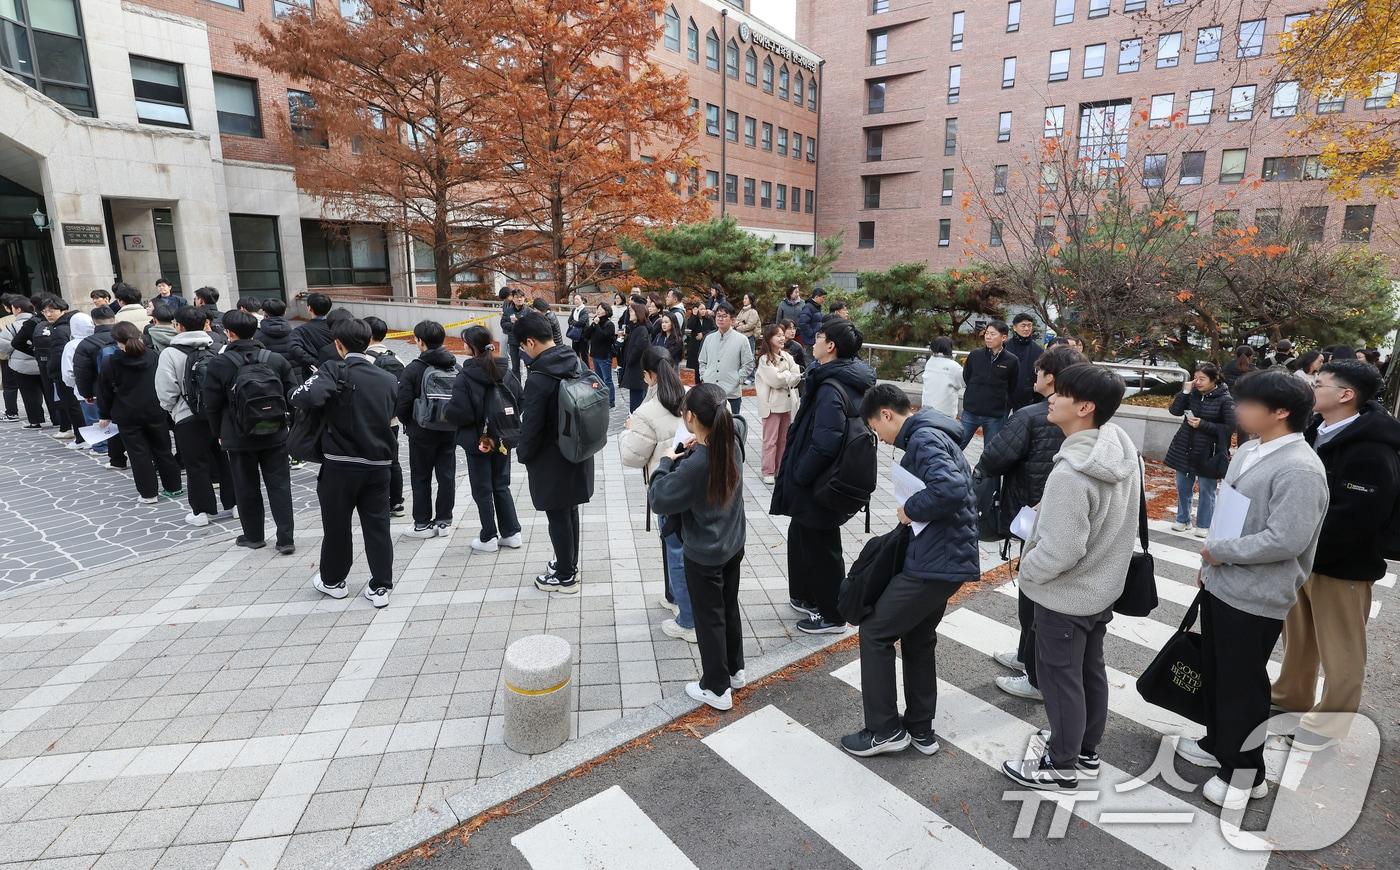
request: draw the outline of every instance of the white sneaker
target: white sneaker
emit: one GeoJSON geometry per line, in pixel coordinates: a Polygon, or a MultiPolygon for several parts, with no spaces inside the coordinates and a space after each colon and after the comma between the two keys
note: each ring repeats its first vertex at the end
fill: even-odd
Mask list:
{"type": "Polygon", "coordinates": [[[666,619],[661,624],[661,629],[664,634],[670,637],[684,640],[693,644],[698,643],[696,632],[693,628],[688,629],[680,626],[674,619],[666,619]]]}
{"type": "Polygon", "coordinates": [[[334,599],[344,599],[348,593],[347,585],[343,581],[339,584],[335,586],[329,586],[322,581],[321,573],[317,572],[313,577],[310,585],[318,591],[334,599]]]}
{"type": "Polygon", "coordinates": [[[1207,538],[1210,530],[1209,527],[1204,528],[1196,527],[1193,533],[1196,538],[1204,539],[1207,538]]]}
{"type": "Polygon", "coordinates": [[[668,601],[663,597],[657,600],[657,604],[663,608],[668,610],[675,616],[679,616],[679,606],[674,602],[668,601]]]}
{"type": "Polygon", "coordinates": [[[1182,532],[1187,531],[1191,528],[1191,524],[1188,522],[1184,523],[1180,522],[1174,522],[1171,526],[1171,530],[1177,532],[1182,532]]]}
{"type": "Polygon", "coordinates": [[[146,505],[157,504],[159,500],[158,497],[152,497],[148,498],[144,497],[139,497],[139,503],[146,505]]]}
{"type": "Polygon", "coordinates": [[[1204,750],[1196,739],[1184,737],[1179,737],[1176,743],[1175,751],[1178,756],[1197,766],[1208,768],[1219,768],[1220,764],[1214,755],[1204,750]]]}
{"type": "Polygon", "coordinates": [[[51,437],[57,440],[64,441],[69,441],[74,439],[74,434],[70,431],[59,431],[51,433],[51,437]]]}
{"type": "Polygon", "coordinates": [[[1204,784],[1202,793],[1204,798],[1210,802],[1229,810],[1238,810],[1246,807],[1250,799],[1261,799],[1267,796],[1268,792],[1267,783],[1263,782],[1249,789],[1235,788],[1218,776],[1214,776],[1204,784]]]}
{"type": "Polygon", "coordinates": [[[185,516],[184,520],[186,524],[193,526],[200,527],[208,526],[210,522],[210,515],[206,513],[197,513],[191,512],[185,516]]]}
{"type": "Polygon", "coordinates": [[[376,590],[367,585],[364,589],[362,594],[376,609],[385,607],[389,603],[389,599],[391,590],[387,588],[376,590]]]}
{"type": "Polygon", "coordinates": [[[692,698],[720,711],[730,711],[733,705],[732,696],[732,690],[726,690],[721,696],[701,687],[700,682],[687,683],[685,689],[687,695],[692,698]]]}
{"type": "Polygon", "coordinates": [[[1009,669],[1025,672],[1026,668],[1023,662],[1019,660],[1017,650],[996,652],[992,656],[997,663],[1009,669]]]}
{"type": "Polygon", "coordinates": [[[518,531],[516,534],[499,538],[498,542],[500,546],[513,549],[520,549],[523,545],[522,534],[518,531]]]}
{"type": "Polygon", "coordinates": [[[493,553],[499,551],[500,539],[495,538],[485,541],[478,538],[471,541],[470,546],[473,551],[485,553],[493,553]]]}
{"type": "Polygon", "coordinates": [[[746,673],[744,669],[741,669],[730,676],[730,687],[735,690],[745,688],[747,685],[746,673]]]}
{"type": "Polygon", "coordinates": [[[86,442],[77,442],[75,439],[64,444],[65,449],[74,450],[79,450],[90,449],[90,445],[86,442]]]}
{"type": "Polygon", "coordinates": [[[1029,677],[1023,674],[1018,676],[999,676],[995,678],[996,685],[1003,691],[1016,697],[1039,701],[1043,701],[1043,695],[1040,690],[1030,684],[1029,677]]]}
{"type": "Polygon", "coordinates": [[[415,526],[410,530],[403,533],[408,537],[424,539],[437,537],[439,533],[438,527],[431,523],[424,526],[415,526]]]}
{"type": "Polygon", "coordinates": [[[762,478],[762,482],[767,485],[771,486],[775,484],[775,476],[771,475],[764,475],[762,478]]]}
{"type": "Polygon", "coordinates": [[[238,517],[237,506],[230,509],[218,511],[209,517],[212,521],[219,521],[236,518],[238,517]]]}

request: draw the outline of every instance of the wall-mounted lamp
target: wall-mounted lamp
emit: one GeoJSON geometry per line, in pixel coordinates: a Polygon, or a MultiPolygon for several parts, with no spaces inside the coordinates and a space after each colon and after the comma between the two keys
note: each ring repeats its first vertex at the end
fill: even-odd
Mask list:
{"type": "Polygon", "coordinates": [[[36,227],[39,231],[47,230],[51,230],[52,226],[44,212],[40,209],[36,208],[35,212],[30,215],[36,227]]]}

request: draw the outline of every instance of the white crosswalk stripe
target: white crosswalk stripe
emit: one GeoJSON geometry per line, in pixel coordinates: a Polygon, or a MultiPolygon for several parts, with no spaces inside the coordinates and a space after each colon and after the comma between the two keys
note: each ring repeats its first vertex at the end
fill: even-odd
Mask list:
{"type": "Polygon", "coordinates": [[[619,786],[613,786],[512,838],[511,842],[535,870],[697,870],[695,866],[619,786]]]}

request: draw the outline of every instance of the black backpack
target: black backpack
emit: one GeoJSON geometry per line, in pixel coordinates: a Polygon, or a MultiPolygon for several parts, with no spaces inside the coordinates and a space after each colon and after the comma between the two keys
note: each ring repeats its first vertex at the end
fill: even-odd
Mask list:
{"type": "Polygon", "coordinates": [[[181,396],[194,416],[203,416],[205,411],[203,393],[208,364],[214,357],[208,346],[171,345],[185,354],[181,387],[181,396]]]}
{"type": "Polygon", "coordinates": [[[271,352],[260,348],[254,355],[246,354],[229,388],[229,405],[232,410],[236,430],[245,437],[264,437],[278,433],[286,427],[288,407],[282,381],[270,364],[271,352]]]}
{"type": "Polygon", "coordinates": [[[911,526],[900,523],[890,532],[867,541],[840,587],[838,597],[838,610],[847,622],[857,626],[870,614],[892,578],[902,570],[909,541],[912,537],[911,526]]]}
{"type": "Polygon", "coordinates": [[[839,384],[833,383],[843,410],[845,425],[841,449],[831,464],[815,481],[813,500],[821,507],[839,516],[843,524],[868,505],[877,483],[877,452],[875,435],[858,413],[853,413],[845,389],[839,384]]]}
{"type": "Polygon", "coordinates": [[[1007,539],[1008,535],[1003,532],[1001,525],[1001,476],[985,476],[979,468],[973,473],[972,486],[976,499],[978,515],[978,537],[981,542],[999,542],[1007,539]]]}
{"type": "Polygon", "coordinates": [[[307,462],[321,463],[325,461],[322,444],[322,440],[328,425],[329,415],[334,412],[344,394],[354,392],[354,387],[345,377],[344,365],[322,366],[318,374],[333,379],[336,385],[335,392],[324,405],[318,408],[298,411],[286,440],[286,448],[289,456],[294,459],[307,462]]]}
{"type": "Polygon", "coordinates": [[[458,426],[448,418],[448,411],[458,370],[456,364],[450,369],[445,369],[434,366],[426,366],[414,401],[413,410],[414,423],[423,430],[456,432],[458,426]]]}
{"type": "Polygon", "coordinates": [[[405,364],[395,355],[393,351],[386,348],[382,351],[374,352],[370,354],[373,358],[375,366],[395,376],[396,380],[400,378],[405,370],[405,364]]]}
{"type": "Polygon", "coordinates": [[[482,434],[492,438],[512,450],[518,445],[521,431],[520,395],[521,391],[515,376],[507,372],[504,379],[496,381],[488,390],[486,396],[486,406],[482,434]]]}

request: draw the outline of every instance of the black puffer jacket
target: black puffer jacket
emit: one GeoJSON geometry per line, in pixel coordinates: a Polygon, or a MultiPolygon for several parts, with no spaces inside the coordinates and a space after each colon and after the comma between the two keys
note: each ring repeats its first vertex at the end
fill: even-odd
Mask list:
{"type": "Polygon", "coordinates": [[[452,440],[454,432],[423,428],[417,425],[414,416],[414,405],[421,391],[421,384],[425,373],[430,366],[445,370],[453,370],[456,366],[456,360],[452,353],[442,346],[426,351],[408,363],[398,380],[394,414],[410,440],[431,443],[452,440]]]}
{"type": "Polygon", "coordinates": [[[132,356],[119,349],[104,367],[97,381],[96,396],[100,418],[112,421],[120,428],[130,426],[160,425],[167,422],[168,416],[158,400],[155,390],[155,382],[158,354],[149,350],[138,356],[132,356]]]}
{"type": "Polygon", "coordinates": [[[907,516],[916,521],[929,523],[929,527],[909,541],[902,572],[916,579],[960,583],[975,580],[981,574],[977,529],[977,502],[971,483],[971,473],[960,447],[961,428],[957,421],[932,410],[918,412],[906,420],[895,440],[895,446],[905,451],[899,463],[903,468],[924,482],[925,488],[909,497],[904,506],[907,516]]]}
{"type": "Polygon", "coordinates": [[[65,311],[52,325],[50,336],[49,353],[45,364],[48,376],[55,385],[63,385],[61,367],[62,350],[71,338],[71,321],[78,312],[73,310],[65,311]]]}
{"type": "MultiPolygon", "coordinates": [[[[1312,569],[1315,573],[1347,580],[1374,581],[1383,577],[1387,569],[1384,556],[1385,532],[1392,518],[1400,490],[1400,422],[1388,415],[1378,402],[1371,401],[1357,417],[1315,450],[1326,470],[1330,496],[1317,547],[1312,569]]],[[[1308,443],[1316,445],[1320,417],[1315,417],[1305,434],[1308,443]]]]}
{"type": "Polygon", "coordinates": [[[1011,408],[1015,410],[1032,404],[1039,400],[1034,390],[1036,376],[1035,363],[1044,352],[1044,346],[1033,337],[1022,338],[1019,334],[1013,334],[1005,345],[1005,349],[1018,359],[1018,369],[1016,383],[1011,398],[1011,408]]]}
{"type": "Polygon", "coordinates": [[[459,426],[456,435],[456,443],[471,456],[476,454],[488,406],[488,390],[493,388],[493,382],[501,382],[516,400],[516,406],[521,407],[522,390],[519,380],[509,370],[504,359],[495,359],[495,370],[499,376],[495,381],[478,355],[464,361],[454,384],[452,398],[447,410],[448,419],[459,426]]]}
{"type": "MultiPolygon", "coordinates": [[[[311,320],[303,323],[293,330],[290,339],[289,352],[286,357],[293,366],[299,368],[303,378],[308,377],[312,374],[312,369],[328,359],[322,355],[327,345],[334,345],[330,327],[325,317],[316,317],[311,320]]],[[[332,356],[338,355],[332,351],[332,356]]]]}
{"type": "Polygon", "coordinates": [[[1000,513],[1000,530],[1004,536],[1009,534],[1012,520],[1023,507],[1040,503],[1046,481],[1054,465],[1054,458],[1065,438],[1063,431],[1057,426],[1048,422],[1048,403],[1041,401],[1015,412],[995,438],[986,443],[978,463],[978,469],[987,477],[1002,477],[1000,513]]]}
{"type": "Polygon", "coordinates": [[[95,393],[98,375],[97,368],[97,360],[103,348],[116,342],[112,334],[113,325],[104,323],[96,326],[93,334],[83,339],[76,348],[73,357],[73,369],[76,393],[84,398],[95,398],[95,393]]]}
{"type": "Polygon", "coordinates": [[[584,327],[584,337],[588,344],[589,354],[591,358],[607,361],[612,359],[613,353],[613,346],[616,338],[617,326],[612,320],[605,318],[600,318],[584,327]]]}
{"type": "Polygon", "coordinates": [[[591,501],[594,489],[594,457],[580,463],[569,462],[558,447],[558,393],[560,378],[578,371],[580,360],[570,348],[557,346],[543,352],[529,363],[529,374],[522,401],[522,429],[517,451],[520,461],[526,465],[532,502],[537,510],[565,510],[591,501]]]}
{"type": "Polygon", "coordinates": [[[840,518],[817,506],[812,498],[814,485],[823,470],[828,469],[841,451],[848,414],[858,416],[861,399],[876,382],[875,371],[863,361],[854,359],[838,359],[812,368],[806,376],[806,396],[790,426],[785,454],[774,487],[770,513],[789,516],[810,528],[836,529],[841,525],[840,518]],[[841,392],[846,397],[843,409],[841,392]]]}
{"type": "Polygon", "coordinates": [[[263,318],[253,339],[262,343],[265,348],[286,357],[290,356],[292,344],[292,325],[283,317],[268,316],[263,318]]]}
{"type": "Polygon", "coordinates": [[[1230,439],[1236,427],[1235,404],[1227,385],[1222,382],[1204,395],[1193,387],[1189,393],[1177,393],[1169,408],[1171,414],[1182,417],[1189,408],[1202,421],[1199,427],[1193,427],[1184,420],[1175,434],[1165,457],[1165,464],[1174,470],[1197,474],[1219,480],[1228,464],[1228,459],[1212,459],[1223,453],[1228,455],[1230,439]]]}

